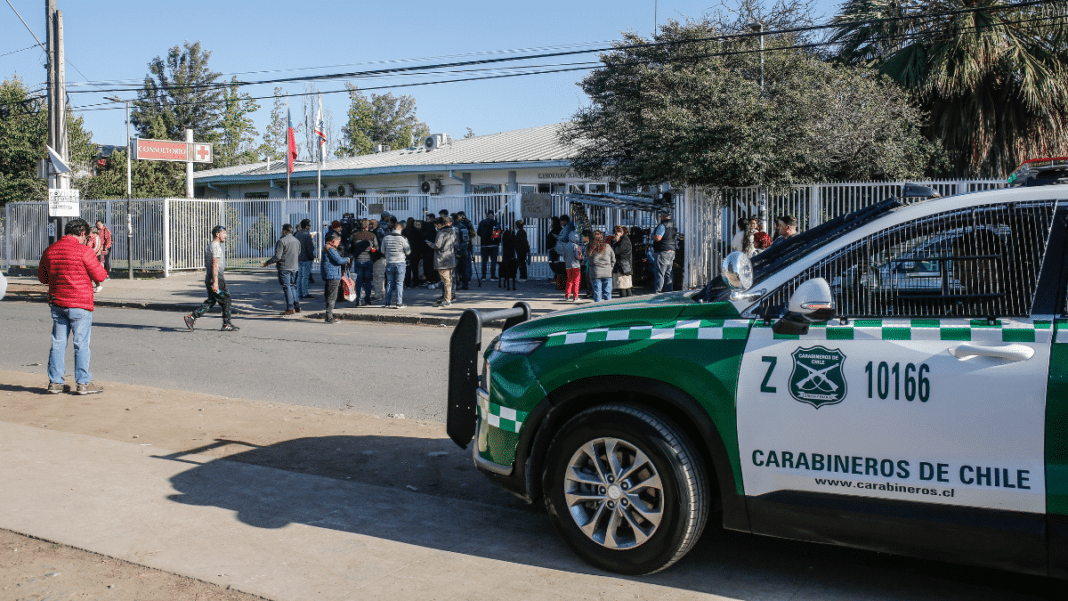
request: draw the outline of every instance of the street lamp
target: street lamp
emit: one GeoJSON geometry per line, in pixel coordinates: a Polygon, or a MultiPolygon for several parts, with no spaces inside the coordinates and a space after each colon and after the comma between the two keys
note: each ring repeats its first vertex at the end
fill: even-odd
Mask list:
{"type": "Polygon", "coordinates": [[[127,192],[126,196],[127,232],[128,278],[132,280],[133,276],[132,239],[132,220],[131,213],[132,187],[132,163],[130,143],[130,101],[113,96],[114,97],[105,97],[105,100],[125,104],[126,110],[127,146],[126,152],[127,166],[127,192]]]}

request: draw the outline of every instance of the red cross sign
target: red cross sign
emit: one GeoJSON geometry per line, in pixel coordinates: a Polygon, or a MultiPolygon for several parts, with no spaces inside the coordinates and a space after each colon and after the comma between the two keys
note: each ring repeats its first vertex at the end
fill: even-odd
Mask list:
{"type": "Polygon", "coordinates": [[[193,162],[200,163],[213,163],[213,149],[211,144],[203,143],[194,143],[193,162]]]}

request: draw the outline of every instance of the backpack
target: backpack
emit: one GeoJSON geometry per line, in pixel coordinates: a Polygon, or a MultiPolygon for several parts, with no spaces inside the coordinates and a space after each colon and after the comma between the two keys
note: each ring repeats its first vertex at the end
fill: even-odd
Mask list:
{"type": "Polygon", "coordinates": [[[460,241],[457,250],[457,254],[463,256],[467,256],[470,245],[469,230],[461,223],[456,226],[460,241]]]}
{"type": "Polygon", "coordinates": [[[491,234],[491,240],[495,243],[501,242],[502,230],[499,224],[494,223],[492,227],[491,234]]]}

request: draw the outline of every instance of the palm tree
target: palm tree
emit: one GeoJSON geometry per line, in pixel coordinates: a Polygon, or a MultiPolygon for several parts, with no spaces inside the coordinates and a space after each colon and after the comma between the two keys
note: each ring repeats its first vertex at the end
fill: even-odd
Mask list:
{"type": "Polygon", "coordinates": [[[1068,54],[1068,0],[1039,2],[992,0],[847,0],[835,20],[837,27],[832,37],[842,61],[875,66],[910,91],[929,115],[925,135],[944,146],[958,176],[1004,177],[1026,158],[1068,155],[1068,68],[1064,67],[1068,54]]]}

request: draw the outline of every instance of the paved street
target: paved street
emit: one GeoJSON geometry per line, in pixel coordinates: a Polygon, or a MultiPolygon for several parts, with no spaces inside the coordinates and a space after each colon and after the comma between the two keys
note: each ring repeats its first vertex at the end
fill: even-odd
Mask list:
{"type": "MultiPolygon", "coordinates": [[[[187,332],[179,313],[103,307],[95,310],[92,337],[92,371],[96,379],[270,401],[354,411],[376,415],[400,412],[410,418],[444,421],[444,402],[448,339],[451,328],[378,324],[348,321],[330,327],[314,320],[255,317],[237,319],[242,331],[232,334],[216,331],[220,322],[216,314],[200,321],[196,332],[187,332]]],[[[0,368],[39,373],[45,382],[52,320],[44,303],[4,303],[0,312],[0,330],[21,344],[0,346],[0,368]]],[[[73,370],[73,348],[68,348],[68,370],[73,370]]]]}
{"type": "MultiPolygon", "coordinates": [[[[541,507],[527,507],[485,480],[470,464],[470,456],[446,440],[443,425],[446,328],[349,322],[330,327],[314,321],[247,317],[236,337],[208,329],[185,332],[176,313],[101,307],[94,316],[93,370],[108,392],[95,398],[41,395],[50,321],[42,303],[0,303],[0,328],[13,343],[0,347],[0,481],[19,485],[0,487],[0,527],[279,601],[313,599],[592,599],[1064,599],[1068,588],[1045,579],[709,529],[692,553],[662,574],[630,579],[593,570],[574,557],[554,534],[541,507]],[[405,413],[408,419],[389,419],[389,413],[405,413]]],[[[0,582],[0,597],[39,599],[83,591],[76,582],[25,573],[18,582],[0,582]],[[12,597],[6,589],[38,594],[12,597]]]]}

